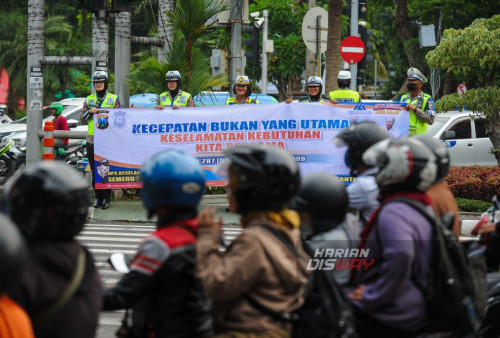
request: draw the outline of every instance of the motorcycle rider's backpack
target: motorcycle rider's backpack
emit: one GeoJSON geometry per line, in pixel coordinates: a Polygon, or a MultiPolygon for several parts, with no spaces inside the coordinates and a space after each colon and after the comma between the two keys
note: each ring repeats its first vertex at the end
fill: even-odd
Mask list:
{"type": "MultiPolygon", "coordinates": [[[[312,337],[319,338],[357,338],[353,313],[351,303],[339,285],[328,271],[319,269],[314,271],[309,275],[303,296],[304,300],[304,304],[298,309],[291,313],[279,313],[272,310],[259,303],[248,294],[244,295],[246,299],[250,305],[263,314],[277,321],[288,322],[292,324],[292,338],[312,337]]],[[[297,257],[300,256],[289,237],[283,232],[268,225],[260,224],[261,227],[269,232],[279,240],[297,257]]],[[[304,240],[303,243],[304,250],[312,257],[313,251],[304,240]]]]}
{"type": "Polygon", "coordinates": [[[431,224],[433,228],[433,237],[430,263],[426,272],[427,283],[426,287],[416,279],[412,281],[419,288],[425,299],[427,311],[431,322],[425,327],[425,332],[433,332],[452,331],[463,336],[476,331],[480,324],[475,297],[473,280],[471,276],[469,262],[463,249],[454,234],[450,229],[455,216],[451,213],[446,214],[441,218],[430,214],[422,204],[414,200],[406,198],[398,198],[390,202],[402,202],[410,205],[425,217],[431,224]]]}

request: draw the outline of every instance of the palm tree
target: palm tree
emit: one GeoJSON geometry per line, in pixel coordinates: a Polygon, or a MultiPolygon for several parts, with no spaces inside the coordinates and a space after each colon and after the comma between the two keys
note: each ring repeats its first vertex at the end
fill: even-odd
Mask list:
{"type": "Polygon", "coordinates": [[[176,7],[174,11],[166,11],[166,14],[170,22],[169,24],[179,30],[183,36],[187,45],[186,58],[186,84],[189,85],[190,81],[191,73],[192,51],[194,42],[207,31],[216,22],[213,19],[217,14],[227,9],[226,3],[222,0],[183,0],[181,1],[177,1],[176,7]]]}
{"type": "Polygon", "coordinates": [[[338,72],[340,68],[340,48],[342,24],[342,0],[329,0],[328,13],[328,35],[327,40],[326,63],[327,75],[326,73],[325,94],[332,90],[338,89],[337,81],[336,81],[338,72]]]}
{"type": "MultiPolygon", "coordinates": [[[[168,70],[177,70],[181,73],[182,79],[186,79],[187,69],[187,61],[186,57],[187,47],[183,40],[174,37],[174,42],[171,49],[166,56],[167,62],[162,62],[157,59],[146,52],[140,54],[141,58],[139,65],[132,70],[130,75],[129,82],[134,91],[139,92],[149,92],[160,93],[167,90],[165,78],[165,75],[168,70]]],[[[194,96],[203,91],[210,90],[215,86],[222,86],[227,85],[227,79],[225,75],[212,76],[209,62],[198,48],[192,49],[191,80],[190,82],[183,81],[182,88],[194,96]]]]}

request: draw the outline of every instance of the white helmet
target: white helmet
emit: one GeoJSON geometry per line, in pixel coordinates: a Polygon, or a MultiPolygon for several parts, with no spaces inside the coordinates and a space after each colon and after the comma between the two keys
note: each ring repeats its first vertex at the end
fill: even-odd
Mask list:
{"type": "Polygon", "coordinates": [[[99,82],[107,80],[108,78],[107,72],[98,70],[94,72],[92,78],[93,78],[93,82],[99,82]]]}
{"type": "Polygon", "coordinates": [[[176,70],[172,70],[174,71],[168,71],[166,74],[166,80],[169,81],[179,81],[181,78],[180,72],[176,70]]]}
{"type": "Polygon", "coordinates": [[[342,70],[340,71],[339,71],[338,75],[338,79],[341,80],[349,80],[351,79],[351,75],[350,71],[342,70]]]}
{"type": "Polygon", "coordinates": [[[308,78],[307,82],[307,86],[321,86],[322,84],[322,79],[320,77],[316,76],[312,76],[308,78]]]}
{"type": "Polygon", "coordinates": [[[248,76],[242,75],[238,75],[235,80],[235,85],[246,85],[248,86],[250,82],[248,76]]]}

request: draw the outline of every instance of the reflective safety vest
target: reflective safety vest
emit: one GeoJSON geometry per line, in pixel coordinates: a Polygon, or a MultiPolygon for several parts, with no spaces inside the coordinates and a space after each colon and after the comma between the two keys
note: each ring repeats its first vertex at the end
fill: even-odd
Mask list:
{"type": "Polygon", "coordinates": [[[171,99],[169,91],[160,94],[160,105],[173,107],[175,105],[182,106],[186,107],[188,105],[189,101],[191,98],[191,94],[187,93],[188,92],[179,91],[178,93],[173,100],[171,99]]]}
{"type": "MultiPolygon", "coordinates": [[[[406,93],[401,96],[400,102],[404,103],[411,104],[421,109],[425,112],[427,106],[428,100],[432,97],[428,94],[423,93],[412,100],[410,94],[406,93]]],[[[418,134],[425,134],[428,126],[426,122],[420,121],[414,111],[410,110],[409,125],[409,135],[418,134]]]]}
{"type": "Polygon", "coordinates": [[[305,99],[300,99],[299,102],[306,103],[322,103],[327,102],[323,99],[321,99],[317,101],[311,101],[310,98],[303,98],[305,99]]]}
{"type": "MultiPolygon", "coordinates": [[[[109,93],[106,93],[106,95],[104,99],[101,103],[97,108],[115,108],[118,97],[117,95],[109,93]]],[[[96,107],[97,100],[97,96],[96,94],[92,94],[86,98],[86,102],[85,103],[87,108],[89,109],[95,107],[96,107]]],[[[94,135],[94,124],[93,115],[95,114],[91,114],[92,118],[91,117],[88,123],[88,135],[94,135]]]]}
{"type": "Polygon", "coordinates": [[[339,103],[360,102],[360,94],[356,91],[348,89],[340,89],[329,92],[329,96],[332,100],[336,100],[339,103]]]}
{"type": "MultiPolygon", "coordinates": [[[[237,97],[227,98],[225,105],[233,105],[238,104],[237,97]]],[[[247,97],[245,103],[243,104],[260,104],[260,102],[258,100],[250,98],[247,97]]]]}

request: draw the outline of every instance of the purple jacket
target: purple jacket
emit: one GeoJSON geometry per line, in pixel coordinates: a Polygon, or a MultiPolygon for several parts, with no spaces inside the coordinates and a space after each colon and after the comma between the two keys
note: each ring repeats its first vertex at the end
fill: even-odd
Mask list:
{"type": "MultiPolygon", "coordinates": [[[[366,284],[361,301],[354,301],[354,305],[370,316],[389,326],[401,329],[414,331],[420,328],[425,323],[426,315],[425,303],[421,292],[412,281],[417,277],[421,284],[426,285],[425,274],[426,268],[430,260],[431,249],[432,229],[431,225],[424,216],[410,206],[402,202],[394,202],[388,204],[380,211],[377,223],[367,237],[366,249],[370,249],[370,257],[375,259],[374,265],[366,271],[361,270],[356,273],[354,280],[354,285],[366,284]]],[[[432,215],[432,210],[429,206],[429,211],[432,215]]]]}

